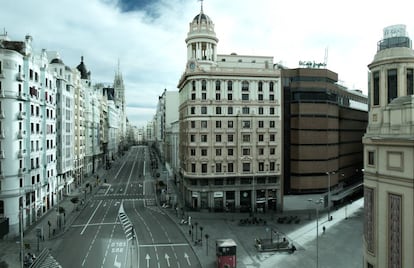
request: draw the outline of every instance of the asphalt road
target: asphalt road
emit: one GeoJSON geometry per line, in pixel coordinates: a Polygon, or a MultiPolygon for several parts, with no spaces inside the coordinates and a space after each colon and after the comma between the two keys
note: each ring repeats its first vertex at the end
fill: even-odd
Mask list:
{"type": "Polygon", "coordinates": [[[199,261],[179,228],[157,205],[155,193],[155,180],[151,176],[149,170],[149,152],[147,147],[140,146],[130,149],[118,166],[113,166],[103,178],[99,178],[96,194],[84,208],[69,230],[64,236],[56,249],[53,249],[53,254],[57,261],[64,267],[156,267],[160,268],[169,267],[201,267],[199,261]]]}

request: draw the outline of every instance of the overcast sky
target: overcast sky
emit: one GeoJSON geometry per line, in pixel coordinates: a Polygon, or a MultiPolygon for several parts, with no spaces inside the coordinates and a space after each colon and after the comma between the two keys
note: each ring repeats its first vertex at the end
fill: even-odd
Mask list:
{"type": "MultiPolygon", "coordinates": [[[[12,40],[21,42],[26,34],[32,35],[34,49],[39,52],[42,48],[59,52],[64,63],[71,67],[78,66],[82,54],[87,68],[91,71],[93,83],[104,82],[112,83],[119,59],[126,89],[127,115],[130,121],[137,126],[143,126],[153,117],[158,99],[165,87],[168,91],[177,91],[176,85],[186,65],[186,46],[185,42],[191,21],[200,11],[200,1],[194,0],[28,0],[9,0],[1,2],[0,11],[0,27],[5,29],[12,40]]],[[[377,43],[382,37],[384,27],[395,24],[406,24],[409,35],[413,37],[412,13],[414,4],[410,1],[397,0],[386,2],[370,0],[329,1],[325,0],[204,0],[204,12],[214,21],[216,34],[219,39],[218,54],[228,54],[273,56],[275,64],[279,62],[289,68],[297,68],[299,61],[324,62],[326,48],[328,52],[327,68],[337,73],[343,84],[351,89],[360,89],[367,95],[367,66],[375,56],[377,43]]]]}

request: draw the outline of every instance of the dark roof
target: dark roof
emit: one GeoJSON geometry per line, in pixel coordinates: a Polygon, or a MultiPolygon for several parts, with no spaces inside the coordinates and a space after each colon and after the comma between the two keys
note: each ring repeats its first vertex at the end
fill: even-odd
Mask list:
{"type": "Polygon", "coordinates": [[[56,63],[60,64],[64,64],[62,60],[59,58],[55,58],[53,59],[52,59],[50,63],[52,64],[56,63]]]}
{"type": "Polygon", "coordinates": [[[211,19],[208,17],[210,16],[208,16],[202,12],[201,13],[195,16],[193,20],[193,22],[201,23],[203,20],[208,23],[211,23],[211,19]]]}

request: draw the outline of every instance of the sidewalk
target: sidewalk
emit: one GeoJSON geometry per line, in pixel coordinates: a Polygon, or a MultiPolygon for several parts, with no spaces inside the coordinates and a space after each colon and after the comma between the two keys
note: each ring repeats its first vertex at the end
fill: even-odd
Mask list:
{"type": "MultiPolygon", "coordinates": [[[[24,232],[24,254],[31,252],[37,256],[44,248],[52,248],[60,242],[60,239],[77,217],[84,206],[88,203],[94,192],[99,188],[95,186],[96,176],[103,178],[106,171],[100,168],[96,173],[84,179],[82,187],[78,187],[69,195],[63,197],[59,204],[64,210],[63,222],[60,229],[58,225],[57,205],[56,205],[44,214],[38,221],[27,228],[24,232]],[[88,192],[86,194],[82,191],[88,183],[93,185],[92,193],[88,192]],[[43,229],[43,239],[37,239],[37,229],[39,228],[43,229]],[[79,202],[75,204],[70,200],[74,197],[79,197],[79,202]],[[81,200],[84,200],[83,206],[81,200]],[[86,201],[84,199],[86,195],[86,201]]],[[[0,240],[0,268],[7,267],[21,267],[20,256],[20,236],[6,240],[0,240]]]]}

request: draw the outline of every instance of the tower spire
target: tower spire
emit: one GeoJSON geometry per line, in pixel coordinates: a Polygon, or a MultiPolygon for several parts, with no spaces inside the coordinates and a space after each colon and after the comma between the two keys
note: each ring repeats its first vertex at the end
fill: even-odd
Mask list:
{"type": "Polygon", "coordinates": [[[201,3],[201,13],[203,13],[203,1],[205,0],[199,0],[201,3]]]}

